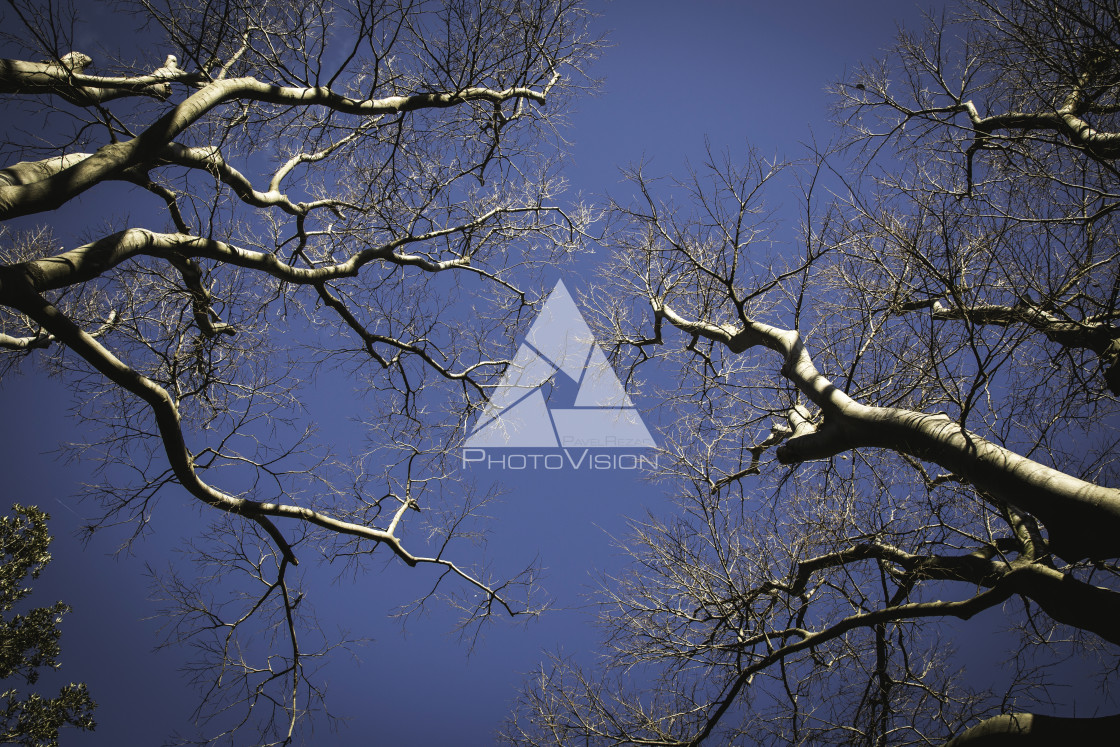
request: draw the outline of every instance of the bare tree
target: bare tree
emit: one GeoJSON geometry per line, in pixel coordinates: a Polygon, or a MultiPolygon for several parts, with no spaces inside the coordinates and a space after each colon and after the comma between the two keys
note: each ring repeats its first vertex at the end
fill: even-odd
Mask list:
{"type": "Polygon", "coordinates": [[[506,736],[517,744],[929,744],[1044,743],[1057,732],[1082,743],[1115,731],[1116,718],[1052,719],[1053,683],[1043,662],[1071,651],[1100,654],[1105,678],[1116,670],[1120,509],[1116,455],[1118,305],[1117,144],[1120,140],[1120,6],[1110,1],[980,2],[918,36],[903,34],[893,56],[837,86],[847,149],[817,157],[802,180],[806,206],[800,253],[784,252],[761,192],[781,178],[781,168],[752,155],[745,165],[713,156],[702,171],[667,187],[635,168],[636,201],[611,206],[618,263],[603,279],[599,323],[634,372],[653,365],[676,372],[675,386],[665,393],[680,423],[666,446],[683,505],[680,517],[638,523],[628,546],[633,570],[604,582],[602,615],[612,653],[602,673],[561,661],[528,684],[506,736]],[[952,633],[979,612],[995,608],[1006,613],[1013,666],[1004,679],[965,671],[950,654],[952,633]],[[854,155],[841,198],[825,202],[819,193],[843,154],[854,155]]]}
{"type": "Polygon", "coordinates": [[[578,0],[318,2],[243,0],[203,3],[138,0],[111,21],[136,30],[124,59],[97,59],[72,44],[75,19],[63,4],[13,0],[1,11],[8,59],[0,60],[0,90],[4,95],[0,215],[4,220],[0,321],[4,376],[57,374],[73,389],[86,428],[76,450],[99,465],[102,518],[93,525],[133,521],[139,534],[162,496],[186,493],[215,511],[212,529],[191,543],[204,574],[161,575],[160,586],[174,620],[169,639],[199,646],[203,714],[226,741],[288,743],[320,701],[311,663],[338,643],[321,639],[293,569],[302,556],[361,562],[379,548],[411,566],[428,565],[472,589],[463,624],[470,626],[495,612],[527,613],[532,575],[504,581],[458,563],[448,549],[481,497],[449,473],[444,457],[507,363],[512,335],[540,299],[533,272],[581,244],[587,215],[560,209],[556,142],[566,99],[587,83],[582,68],[596,48],[578,0]],[[375,446],[363,459],[330,452],[304,424],[302,399],[324,366],[346,368],[373,395],[375,446]],[[118,201],[120,214],[91,216],[75,199],[91,193],[118,201]]]}

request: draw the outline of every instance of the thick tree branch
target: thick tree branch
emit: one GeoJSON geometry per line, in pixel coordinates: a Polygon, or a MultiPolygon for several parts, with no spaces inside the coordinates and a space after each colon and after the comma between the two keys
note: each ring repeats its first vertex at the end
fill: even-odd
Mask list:
{"type": "MultiPolygon", "coordinates": [[[[130,368],[27,285],[15,289],[9,281],[5,290],[12,306],[43,326],[53,337],[71,349],[113,382],[145,401],[153,412],[164,448],[176,480],[196,498],[220,510],[247,517],[261,525],[275,542],[286,560],[294,565],[298,562],[287,541],[269,517],[286,518],[308,523],[336,533],[387,545],[395,555],[408,565],[429,564],[442,566],[485,592],[490,600],[497,602],[512,615],[517,613],[497,590],[464,571],[454,563],[441,557],[418,557],[406,550],[392,529],[384,530],[339,519],[306,507],[272,502],[260,502],[232,496],[211,486],[198,476],[192,454],[187,447],[180,424],[178,410],[171,396],[158,384],[130,368]]],[[[404,503],[391,524],[394,530],[402,512],[413,505],[404,503]]]]}
{"type": "Polygon", "coordinates": [[[1113,644],[1120,644],[1120,628],[1114,623],[1120,613],[1120,593],[1104,587],[1095,586],[1027,557],[1010,561],[996,558],[996,547],[964,555],[917,555],[880,543],[861,543],[837,552],[804,560],[798,566],[791,584],[773,582],[760,586],[755,596],[780,592],[794,597],[802,594],[813,574],[852,563],[872,559],[886,561],[900,567],[899,582],[905,587],[914,581],[929,580],[957,581],[984,588],[1001,587],[1035,601],[1053,620],[1094,633],[1113,644]]]}
{"type": "Polygon", "coordinates": [[[1120,329],[1112,324],[1117,315],[1111,314],[1079,321],[1064,319],[1033,304],[1025,302],[1012,306],[989,304],[949,307],[936,300],[928,302],[912,302],[904,306],[903,310],[932,309],[931,316],[937,320],[963,320],[971,324],[1000,326],[1025,325],[1042,333],[1050,340],[1064,347],[1091,350],[1099,356],[1104,372],[1105,381],[1114,394],[1120,394],[1120,329]]]}
{"type": "Polygon", "coordinates": [[[1108,320],[1093,319],[1079,322],[1065,319],[1026,302],[1012,306],[992,304],[980,304],[962,307],[958,306],[949,307],[935,301],[932,306],[932,317],[937,320],[964,320],[974,324],[1003,326],[1024,325],[1043,333],[1051,340],[1064,346],[1090,349],[1099,354],[1104,352],[1112,341],[1120,336],[1120,330],[1112,326],[1108,320]]]}
{"type": "Polygon", "coordinates": [[[1074,112],[1073,107],[1066,105],[1054,112],[1029,113],[1025,112],[1010,112],[981,118],[971,100],[962,104],[977,135],[970,150],[984,148],[995,132],[1012,130],[1025,132],[1050,131],[1063,135],[1074,145],[1082,149],[1096,159],[1113,160],[1120,157],[1120,133],[1099,132],[1074,112]]]}
{"type": "Polygon", "coordinates": [[[385,261],[393,264],[415,266],[428,272],[459,268],[471,271],[469,255],[435,263],[421,256],[397,252],[403,247],[465,232],[482,225],[501,214],[534,213],[551,208],[495,208],[467,222],[458,225],[400,237],[380,246],[363,249],[341,262],[313,268],[296,267],[280,260],[276,255],[243,249],[221,241],[183,234],[156,233],[145,229],[127,229],[55,256],[21,263],[0,271],[0,302],[4,293],[4,278],[10,275],[25,277],[37,291],[55,290],[91,280],[133,257],[150,256],[175,261],[179,258],[202,258],[263,272],[286,282],[302,285],[312,285],[336,279],[356,276],[365,265],[375,261],[385,261]]]}
{"type": "Polygon", "coordinates": [[[294,203],[279,190],[279,183],[283,175],[293,167],[293,163],[310,162],[326,156],[329,152],[293,159],[272,179],[268,191],[262,192],[254,188],[250,180],[227,162],[217,147],[188,147],[175,143],[169,143],[161,153],[162,162],[208,171],[233,190],[236,195],[248,205],[261,208],[276,207],[292,215],[305,215],[311,210],[324,207],[347,205],[343,201],[327,199],[304,203],[294,203]]]}
{"type": "Polygon", "coordinates": [[[946,416],[921,413],[903,409],[865,406],[842,392],[817,370],[797,331],[780,329],[754,320],[741,328],[688,320],[657,299],[651,301],[655,315],[662,316],[684,331],[718,341],[737,353],[760,345],[776,352],[783,358],[782,375],[822,410],[823,423],[804,435],[795,435],[776,450],[779,461],[789,464],[832,457],[842,452],[863,447],[887,448],[938,464],[972,483],[984,495],[1017,507],[1037,517],[1049,530],[1052,550],[1061,557],[1102,559],[1120,556],[1120,489],[1098,486],[1026,458],[963,429],[946,416]]]}
{"type": "Polygon", "coordinates": [[[500,90],[478,87],[466,87],[457,91],[426,93],[360,100],[340,95],[326,87],[300,88],[273,85],[251,78],[235,78],[213,81],[175,106],[135,138],[104,146],[91,156],[45,178],[26,184],[0,186],[0,220],[54,209],[103,180],[113,178],[122,171],[131,167],[154,165],[174,139],[214,108],[232,101],[252,101],[302,107],[321,106],[336,112],[367,117],[410,112],[431,108],[449,108],[473,101],[503,102],[512,99],[528,99],[544,105],[544,94],[531,88],[517,87],[500,90]]]}
{"type": "Polygon", "coordinates": [[[1067,718],[1025,713],[1011,713],[992,717],[972,727],[946,743],[943,747],[1050,747],[1061,744],[1103,745],[1113,741],[1120,726],[1120,715],[1094,718],[1067,718]]]}
{"type": "Polygon", "coordinates": [[[57,62],[40,63],[6,59],[0,59],[0,94],[55,94],[76,105],[88,106],[127,96],[144,95],[164,99],[170,94],[170,81],[197,83],[198,76],[174,69],[174,57],[169,57],[164,67],[148,75],[129,77],[106,77],[83,75],[82,71],[92,63],[92,58],[80,52],[70,52],[57,62]]]}
{"type": "Polygon", "coordinates": [[[802,631],[776,631],[768,636],[766,640],[777,640],[790,637],[797,637],[794,642],[779,646],[770,653],[752,662],[741,670],[717,701],[700,732],[688,741],[662,742],[666,744],[697,747],[707,739],[753,675],[798,652],[817,647],[859,628],[866,628],[887,622],[928,617],[955,617],[965,620],[1010,598],[1013,592],[1002,584],[962,601],[939,601],[904,604],[848,616],[816,632],[802,631]]]}

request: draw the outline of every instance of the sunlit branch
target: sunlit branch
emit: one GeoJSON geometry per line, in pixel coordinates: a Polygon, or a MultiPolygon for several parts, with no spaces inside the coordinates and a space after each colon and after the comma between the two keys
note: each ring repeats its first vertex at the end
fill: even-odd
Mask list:
{"type": "Polygon", "coordinates": [[[1050,529],[1053,551],[1064,557],[1115,557],[1120,551],[1120,490],[1092,484],[1034,461],[969,432],[942,415],[932,415],[895,408],[871,407],[859,403],[838,389],[816,369],[798,333],[753,321],[744,328],[687,320],[659,299],[651,299],[653,311],[684,331],[720,342],[736,353],[761,345],[783,356],[782,374],[822,410],[823,422],[788,440],[776,452],[779,459],[787,464],[827,458],[848,450],[864,447],[888,448],[936,463],[969,480],[986,494],[1034,514],[1050,529]]]}
{"type": "Polygon", "coordinates": [[[304,107],[321,106],[340,113],[365,116],[405,113],[430,108],[447,108],[473,101],[501,102],[512,99],[525,98],[544,104],[544,94],[529,88],[513,88],[498,90],[476,87],[467,87],[459,91],[427,93],[362,100],[349,98],[323,87],[299,88],[272,85],[252,78],[235,78],[211,82],[185,99],[134,138],[104,146],[91,156],[46,177],[26,184],[0,186],[0,219],[8,219],[55,208],[102,180],[112,178],[124,170],[135,166],[154,165],[174,139],[214,108],[232,101],[251,101],[304,107]]]}

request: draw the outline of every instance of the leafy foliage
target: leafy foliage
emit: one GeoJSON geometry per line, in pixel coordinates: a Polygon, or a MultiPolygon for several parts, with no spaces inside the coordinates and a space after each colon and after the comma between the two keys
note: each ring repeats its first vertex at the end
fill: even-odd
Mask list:
{"type": "Polygon", "coordinates": [[[56,697],[48,698],[38,693],[23,691],[25,686],[35,685],[43,668],[59,669],[60,633],[58,626],[71,607],[61,601],[49,606],[18,613],[17,606],[32,592],[26,582],[36,579],[52,558],[48,550],[51,539],[47,530],[48,515],[35,507],[13,506],[11,515],[0,517],[0,661],[0,679],[21,681],[19,686],[7,688],[0,696],[4,701],[4,709],[0,717],[0,741],[29,746],[57,746],[60,728],[71,726],[84,730],[94,730],[93,713],[95,706],[84,683],[63,685],[56,697]]]}

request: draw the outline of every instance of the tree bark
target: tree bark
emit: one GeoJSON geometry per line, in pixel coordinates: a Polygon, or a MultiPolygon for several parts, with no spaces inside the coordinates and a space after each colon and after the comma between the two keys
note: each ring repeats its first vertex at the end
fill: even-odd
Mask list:
{"type": "Polygon", "coordinates": [[[1054,747],[1058,745],[1113,745],[1117,743],[1120,733],[1120,715],[1096,718],[1072,718],[1037,715],[1026,713],[997,715],[980,723],[947,742],[943,747],[1054,747]]]}
{"type": "Polygon", "coordinates": [[[869,447],[888,449],[938,464],[976,487],[980,495],[998,505],[1011,505],[1039,519],[1048,529],[1051,551],[1069,561],[1087,558],[1096,560],[1120,557],[1120,490],[1094,484],[1022,456],[970,432],[945,415],[863,405],[839,389],[817,369],[798,332],[744,319],[742,328],[684,319],[658,299],[651,299],[654,312],[686,332],[725,344],[732,351],[740,354],[754,347],[765,347],[783,356],[781,375],[795,385],[820,411],[820,423],[807,419],[799,406],[789,416],[794,435],[775,451],[780,463],[791,464],[829,458],[850,450],[869,447]]]}

